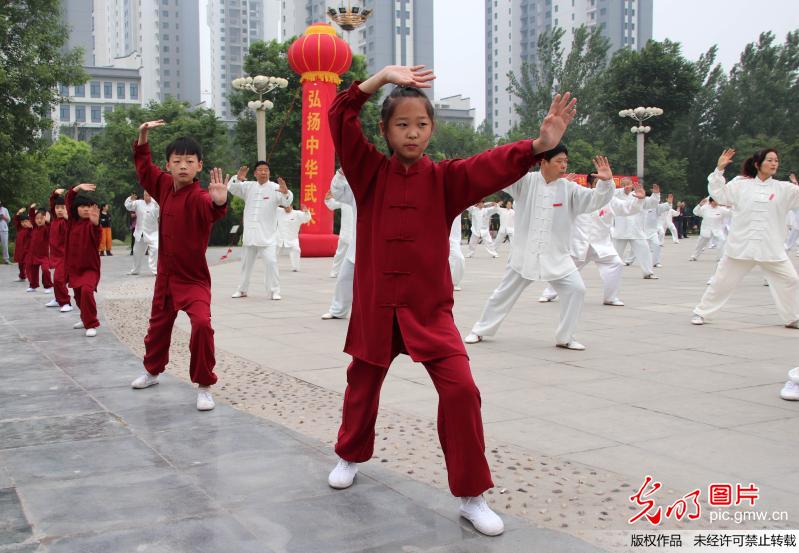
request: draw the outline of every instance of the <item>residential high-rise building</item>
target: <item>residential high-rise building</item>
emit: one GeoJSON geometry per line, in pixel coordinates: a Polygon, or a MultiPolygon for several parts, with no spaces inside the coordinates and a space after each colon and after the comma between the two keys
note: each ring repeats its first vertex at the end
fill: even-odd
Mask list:
{"type": "Polygon", "coordinates": [[[565,32],[562,43],[565,54],[570,50],[573,31],[582,25],[592,28],[598,27],[611,44],[609,55],[624,47],[639,49],[652,37],[653,0],[485,0],[486,31],[485,38],[486,53],[486,118],[495,135],[505,135],[518,120],[514,107],[516,99],[507,89],[509,84],[508,73],[512,71],[519,76],[523,62],[536,63],[538,54],[537,43],[541,34],[555,27],[563,28],[565,32]]]}

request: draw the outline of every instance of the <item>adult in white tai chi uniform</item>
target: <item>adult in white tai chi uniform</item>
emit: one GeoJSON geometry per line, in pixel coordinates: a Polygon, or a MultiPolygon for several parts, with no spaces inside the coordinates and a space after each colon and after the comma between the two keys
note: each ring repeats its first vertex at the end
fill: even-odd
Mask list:
{"type": "Polygon", "coordinates": [[[778,153],[772,149],[761,150],[744,162],[741,175],[726,183],[724,177],[724,169],[732,160],[736,150],[728,149],[723,152],[718,161],[716,170],[708,178],[710,195],[723,203],[734,206],[734,215],[724,253],[711,283],[695,308],[692,323],[698,325],[704,324],[705,319],[721,309],[745,275],[755,266],[759,266],[765,274],[780,317],[787,328],[799,328],[799,276],[786,254],[783,243],[786,217],[789,210],[799,208],[799,185],[772,178],[779,166],[778,153]]]}
{"type": "MultiPolygon", "coordinates": [[[[618,296],[624,264],[618,255],[611,241],[610,230],[615,216],[626,216],[633,215],[641,211],[645,195],[644,187],[636,186],[631,194],[623,198],[614,196],[609,203],[597,211],[578,215],[575,221],[571,245],[571,255],[579,271],[592,260],[596,264],[603,284],[603,304],[611,306],[624,306],[618,296]]],[[[538,302],[554,301],[557,297],[557,293],[552,286],[547,286],[538,302]]],[[[592,175],[588,175],[588,186],[593,189],[597,179],[592,175]]]]}
{"type": "MultiPolygon", "coordinates": [[[[635,215],[625,216],[618,216],[614,218],[614,225],[611,232],[618,255],[627,262],[624,256],[627,245],[630,245],[634,257],[641,269],[645,279],[657,279],[653,272],[652,255],[649,244],[650,233],[647,232],[646,225],[647,210],[656,210],[660,200],[660,187],[655,183],[652,188],[652,194],[644,200],[643,210],[635,215]]],[[[633,191],[632,179],[624,178],[621,183],[623,187],[623,194],[628,195],[633,191]]],[[[656,237],[656,228],[654,232],[656,237]]]]}
{"type": "MultiPolygon", "coordinates": [[[[799,240],[799,209],[794,209],[789,212],[789,216],[787,222],[789,229],[785,244],[785,249],[788,254],[794,248],[799,240]]],[[[799,184],[796,175],[792,173],[789,177],[790,181],[795,184],[799,184]]],[[[797,251],[797,256],[799,256],[799,251],[797,251]]]]}
{"type": "Polygon", "coordinates": [[[661,221],[664,215],[670,211],[671,205],[666,202],[660,202],[653,208],[646,209],[645,220],[645,229],[652,259],[653,268],[658,268],[662,266],[660,262],[663,243],[663,237],[660,232],[661,221]]]}
{"type": "Polygon", "coordinates": [[[556,332],[556,346],[583,351],[586,347],[575,340],[574,333],[584,300],[585,285],[570,253],[572,228],[578,215],[597,210],[609,202],[613,195],[614,186],[611,169],[606,158],[596,157],[594,163],[600,180],[596,189],[589,189],[564,178],[568,161],[568,151],[563,144],[543,153],[539,172],[529,173],[505,191],[516,199],[517,232],[511,245],[511,255],[500,284],[490,297],[479,320],[465,339],[466,344],[480,342],[484,336],[493,336],[525,288],[535,280],[547,280],[561,297],[561,320],[556,332]]]}
{"type": "Polygon", "coordinates": [[[333,265],[329,277],[336,278],[346,257],[348,249],[354,233],[354,222],[353,209],[350,205],[340,202],[333,197],[332,190],[328,190],[324,202],[327,208],[334,212],[335,208],[340,210],[340,224],[339,237],[336,251],[333,258],[333,265]]]}
{"type": "Polygon", "coordinates": [[[674,204],[673,194],[669,194],[667,197],[667,202],[669,206],[669,209],[662,212],[658,232],[661,245],[663,244],[667,229],[671,234],[672,240],[674,244],[679,243],[679,235],[672,218],[680,215],[680,212],[673,208],[674,204]]]}
{"type": "Polygon", "coordinates": [[[288,249],[292,271],[296,272],[299,271],[301,254],[300,242],[298,237],[301,225],[308,223],[311,219],[311,213],[306,206],[302,206],[302,210],[294,210],[292,205],[277,207],[278,231],[278,255],[282,249],[288,249]]]}
{"type": "Polygon", "coordinates": [[[496,246],[489,231],[490,227],[491,216],[497,212],[497,205],[493,202],[486,203],[482,201],[466,209],[470,216],[471,224],[471,235],[468,244],[468,252],[465,257],[472,257],[475,252],[477,244],[482,243],[491,256],[495,258],[499,256],[496,251],[496,246]]]}
{"type": "Polygon", "coordinates": [[[158,234],[160,210],[158,203],[145,191],[142,199],[137,199],[135,194],[127,198],[124,203],[125,209],[136,214],[136,223],[133,235],[135,241],[133,251],[133,267],[129,274],[139,274],[145,253],[149,247],[148,266],[154,276],[157,272],[158,246],[158,234]]]}
{"type": "Polygon", "coordinates": [[[512,242],[514,231],[515,213],[512,199],[505,202],[504,206],[501,205],[496,208],[499,215],[500,223],[495,242],[497,249],[505,240],[507,238],[509,242],[512,242]]]}
{"type": "Polygon", "coordinates": [[[730,213],[729,209],[719,205],[717,201],[711,197],[703,198],[700,202],[693,210],[694,215],[702,218],[700,230],[700,236],[697,242],[695,250],[688,261],[696,261],[711,240],[715,239],[719,253],[720,260],[724,253],[724,246],[726,238],[724,230],[724,220],[730,213]]]}
{"type": "Polygon", "coordinates": [[[454,220],[452,224],[449,240],[450,245],[449,262],[454,291],[461,291],[460,281],[462,281],[465,271],[465,258],[461,248],[462,232],[462,216],[458,215],[454,220]]]}
{"type": "MultiPolygon", "coordinates": [[[[350,311],[353,300],[353,286],[355,267],[356,245],[356,232],[354,227],[344,260],[338,273],[334,292],[334,296],[329,309],[321,318],[325,320],[346,318],[350,311]]],[[[353,218],[357,220],[357,208],[354,196],[342,170],[338,169],[331,182],[330,191],[331,196],[343,206],[350,208],[353,218]]]]}
{"type": "Polygon", "coordinates": [[[262,252],[265,269],[265,285],[273,300],[280,300],[280,286],[277,262],[277,207],[292,204],[293,195],[282,178],[278,178],[278,183],[270,181],[270,172],[268,164],[264,161],[258,161],[254,171],[255,181],[245,181],[249,167],[244,166],[240,168],[237,175],[230,179],[227,190],[232,194],[245,200],[245,205],[243,217],[242,262],[240,281],[237,291],[231,297],[238,298],[247,296],[251,274],[258,254],[262,252]]]}

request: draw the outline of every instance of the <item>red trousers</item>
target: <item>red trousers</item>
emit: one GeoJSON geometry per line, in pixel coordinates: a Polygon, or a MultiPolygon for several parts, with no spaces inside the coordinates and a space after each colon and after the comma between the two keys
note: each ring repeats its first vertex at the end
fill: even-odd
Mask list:
{"type": "MultiPolygon", "coordinates": [[[[206,301],[194,300],[183,309],[189,317],[191,325],[190,347],[190,375],[191,381],[203,386],[209,386],[217,383],[217,377],[213,370],[215,364],[214,341],[214,333],[211,323],[210,305],[206,301]]],[[[177,316],[178,310],[174,305],[172,297],[168,295],[161,301],[153,301],[148,331],[144,340],[145,346],[144,367],[151,375],[157,375],[164,371],[169,360],[169,350],[174,322],[177,316]]]]}
{"type": "Polygon", "coordinates": [[[52,288],[53,284],[48,265],[31,264],[33,263],[27,265],[28,278],[31,288],[39,288],[39,270],[41,266],[42,277],[42,281],[45,288],[52,288]]]}
{"type": "Polygon", "coordinates": [[[73,287],[73,292],[76,304],[80,311],[80,317],[86,329],[99,327],[100,325],[97,315],[97,309],[94,294],[94,288],[91,286],[84,286],[80,287],[73,287]]]}
{"type": "Polygon", "coordinates": [[[23,262],[18,262],[19,272],[19,277],[20,279],[24,279],[28,278],[27,271],[27,264],[23,262]]]}
{"type": "Polygon", "coordinates": [[[59,305],[60,306],[68,305],[71,303],[66,281],[66,277],[65,264],[63,260],[55,261],[54,268],[53,285],[55,298],[59,305]]]}
{"type": "MultiPolygon", "coordinates": [[[[485,447],[480,409],[481,403],[480,395],[471,374],[468,358],[462,355],[423,362],[439,394],[438,415],[438,432],[447,467],[449,487],[453,495],[458,497],[477,496],[494,486],[484,452],[485,447]]],[[[388,369],[354,358],[347,371],[347,387],[345,392],[342,419],[335,450],[342,459],[352,462],[365,462],[372,457],[375,438],[375,426],[378,410],[380,390],[388,369]]],[[[395,320],[392,359],[404,349],[398,325],[395,320]]]]}

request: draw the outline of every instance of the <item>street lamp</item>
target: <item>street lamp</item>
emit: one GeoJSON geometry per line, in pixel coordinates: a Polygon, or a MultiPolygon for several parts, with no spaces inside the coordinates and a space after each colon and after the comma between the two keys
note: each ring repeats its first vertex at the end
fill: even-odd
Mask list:
{"type": "Polygon", "coordinates": [[[254,77],[246,77],[238,78],[232,81],[232,86],[239,90],[246,90],[254,92],[259,95],[259,100],[248,101],[248,107],[255,111],[256,117],[257,148],[258,160],[266,160],[265,119],[265,115],[266,111],[272,109],[275,105],[269,100],[263,97],[278,88],[286,88],[288,84],[288,80],[283,78],[268,76],[258,75],[254,77]]]}
{"type": "Polygon", "coordinates": [[[638,107],[633,109],[626,109],[619,112],[619,117],[629,117],[637,121],[639,125],[631,127],[630,131],[637,136],[637,176],[639,181],[643,182],[644,170],[644,135],[651,131],[651,127],[643,125],[643,122],[655,116],[663,115],[663,109],[655,107],[638,107]]]}

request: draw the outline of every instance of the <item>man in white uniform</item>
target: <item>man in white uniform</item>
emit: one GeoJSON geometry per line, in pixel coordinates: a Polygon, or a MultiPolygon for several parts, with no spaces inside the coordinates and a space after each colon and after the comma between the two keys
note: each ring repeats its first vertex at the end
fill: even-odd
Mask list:
{"type": "MultiPolygon", "coordinates": [[[[610,232],[614,216],[626,216],[633,215],[641,211],[645,195],[644,187],[636,186],[631,194],[623,198],[614,196],[607,205],[596,211],[578,215],[576,219],[572,236],[571,255],[579,271],[592,260],[597,265],[603,285],[603,304],[611,306],[625,306],[618,296],[624,264],[618,255],[612,243],[610,232]]],[[[557,293],[552,286],[547,286],[538,302],[549,302],[557,299],[557,293]]],[[[596,178],[592,175],[588,175],[588,187],[595,188],[596,178]]]]}
{"type": "Polygon", "coordinates": [[[449,262],[454,291],[461,291],[460,283],[465,273],[465,258],[461,248],[461,235],[462,216],[458,215],[454,220],[451,229],[449,240],[450,247],[449,262]]]}
{"type": "Polygon", "coordinates": [[[124,205],[126,210],[136,213],[136,223],[133,235],[135,239],[133,253],[133,267],[129,274],[135,275],[139,273],[145,253],[149,249],[148,266],[153,275],[157,274],[158,235],[160,208],[157,202],[145,191],[142,199],[135,199],[136,195],[132,195],[126,199],[124,205]]]}
{"type": "MultiPolygon", "coordinates": [[[[353,285],[355,266],[356,244],[357,233],[354,228],[343,263],[337,277],[333,300],[328,312],[322,315],[323,320],[347,318],[351,308],[353,299],[353,285]]],[[[353,193],[341,169],[338,169],[331,182],[330,191],[333,198],[338,202],[351,208],[353,219],[357,221],[357,208],[353,193]]]]}
{"type": "Polygon", "coordinates": [[[495,243],[497,247],[504,243],[506,237],[510,243],[512,242],[514,231],[514,225],[515,213],[512,199],[505,202],[504,207],[497,207],[498,215],[499,213],[500,225],[497,234],[495,243]]]}
{"type": "Polygon", "coordinates": [[[645,217],[645,228],[652,258],[653,267],[657,268],[662,266],[660,262],[663,243],[663,237],[660,233],[660,228],[662,217],[671,210],[671,203],[663,202],[658,204],[653,208],[647,209],[645,217]]]}
{"type": "Polygon", "coordinates": [[[704,198],[700,202],[693,210],[694,215],[702,218],[700,230],[700,236],[697,242],[696,249],[689,259],[691,261],[696,261],[711,240],[715,239],[718,247],[720,259],[724,252],[724,244],[726,239],[723,227],[725,218],[730,214],[730,210],[725,207],[719,206],[715,199],[711,198],[704,198]]]}
{"type": "MultiPolygon", "coordinates": [[[[646,230],[646,211],[656,209],[660,201],[660,187],[655,183],[652,188],[652,194],[644,200],[643,210],[635,215],[614,217],[614,225],[611,233],[614,241],[614,246],[619,256],[623,259],[627,245],[630,245],[634,257],[641,269],[645,279],[657,279],[652,270],[652,256],[649,245],[649,234],[646,230]]],[[[622,195],[629,195],[633,189],[632,179],[624,178],[621,182],[623,189],[622,195]]]]}
{"type": "Polygon", "coordinates": [[[293,272],[298,272],[300,267],[300,262],[301,252],[299,238],[298,238],[300,227],[311,220],[311,215],[307,207],[303,205],[301,211],[294,210],[292,204],[277,208],[278,228],[278,255],[282,249],[288,249],[291,264],[293,272]]]}
{"type": "Polygon", "coordinates": [[[468,252],[465,257],[472,257],[475,252],[477,244],[482,242],[484,246],[491,256],[495,258],[499,256],[496,251],[496,246],[489,231],[490,227],[491,216],[497,212],[497,206],[494,202],[486,203],[482,201],[466,209],[470,216],[471,224],[471,235],[468,244],[468,252]]]}
{"type": "Polygon", "coordinates": [[[4,264],[9,264],[10,261],[9,256],[8,239],[9,229],[8,224],[10,221],[10,214],[0,201],[0,247],[2,250],[2,259],[4,264]]]}
{"type": "Polygon", "coordinates": [[[568,162],[568,151],[563,143],[542,154],[540,171],[529,173],[505,191],[516,199],[517,231],[511,246],[511,255],[500,284],[490,297],[479,320],[465,339],[465,343],[477,343],[485,336],[493,336],[525,288],[535,280],[547,280],[561,297],[561,319],[556,334],[556,346],[583,351],[585,347],[574,339],[574,331],[583,305],[585,286],[570,254],[572,229],[576,216],[597,210],[609,202],[613,195],[614,187],[611,170],[606,158],[598,157],[593,160],[600,180],[596,189],[586,188],[564,178],[568,162]]]}
{"type": "MultiPolygon", "coordinates": [[[[794,248],[799,240],[799,209],[795,209],[790,211],[787,218],[787,222],[789,229],[785,244],[785,248],[786,252],[790,253],[790,250],[794,248]]],[[[796,175],[793,173],[789,175],[789,180],[794,184],[799,184],[796,175]]],[[[797,251],[797,256],[799,256],[799,251],[797,251]]]]}
{"type": "Polygon", "coordinates": [[[354,223],[353,210],[351,206],[340,202],[333,197],[331,189],[326,194],[324,202],[327,208],[334,212],[335,208],[340,210],[340,224],[339,237],[336,251],[333,258],[333,266],[329,276],[332,278],[336,278],[346,257],[347,252],[354,233],[354,223]]]}
{"type": "Polygon", "coordinates": [[[240,168],[238,174],[228,182],[228,192],[245,200],[243,220],[243,246],[241,276],[238,289],[231,297],[236,298],[246,297],[253,267],[259,251],[263,255],[265,268],[265,285],[273,300],[281,300],[280,292],[279,273],[277,263],[277,207],[292,204],[293,195],[282,178],[278,178],[278,183],[270,181],[270,172],[268,164],[264,161],[258,161],[254,171],[255,181],[245,181],[249,167],[244,166],[240,168]]]}
{"type": "Polygon", "coordinates": [[[660,244],[663,244],[667,229],[671,234],[672,240],[674,244],[678,244],[679,240],[678,232],[672,218],[679,215],[679,212],[673,208],[674,203],[673,194],[669,194],[667,197],[667,203],[670,209],[662,211],[658,232],[660,244]]]}

